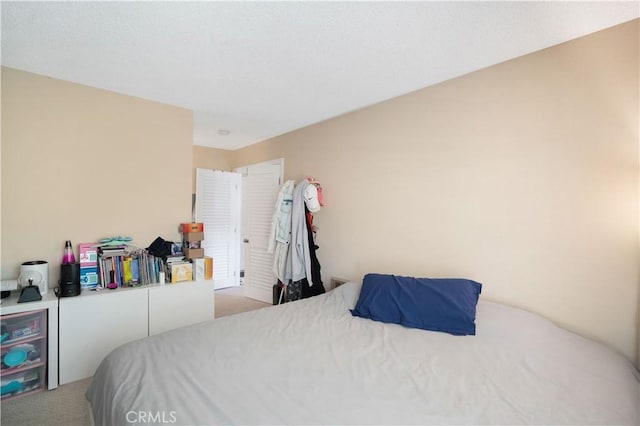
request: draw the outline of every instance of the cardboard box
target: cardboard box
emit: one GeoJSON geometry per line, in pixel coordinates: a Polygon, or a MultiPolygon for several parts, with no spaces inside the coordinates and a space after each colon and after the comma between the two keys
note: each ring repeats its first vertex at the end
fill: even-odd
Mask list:
{"type": "Polygon", "coordinates": [[[183,250],[186,249],[196,249],[201,248],[201,243],[204,239],[204,232],[194,232],[190,233],[182,233],[182,246],[183,250]]]}
{"type": "Polygon", "coordinates": [[[174,283],[188,281],[192,281],[192,263],[180,263],[178,264],[171,264],[171,283],[174,283]]]}
{"type": "Polygon", "coordinates": [[[204,257],[205,263],[205,279],[208,280],[213,279],[213,258],[209,257],[204,257]]]}
{"type": "Polygon", "coordinates": [[[204,232],[191,232],[187,233],[182,233],[182,238],[183,242],[190,242],[203,241],[204,239],[204,232]]]}
{"type": "Polygon", "coordinates": [[[184,250],[183,248],[184,254],[184,256],[190,259],[203,258],[204,258],[205,254],[204,253],[204,248],[185,248],[184,250]]]}
{"type": "Polygon", "coordinates": [[[204,230],[204,224],[202,223],[182,223],[180,226],[180,232],[184,234],[188,233],[192,233],[203,232],[204,230]]]}
{"type": "Polygon", "coordinates": [[[194,241],[188,242],[190,241],[184,241],[182,246],[182,250],[187,249],[193,249],[202,248],[201,245],[201,241],[194,241]]]}

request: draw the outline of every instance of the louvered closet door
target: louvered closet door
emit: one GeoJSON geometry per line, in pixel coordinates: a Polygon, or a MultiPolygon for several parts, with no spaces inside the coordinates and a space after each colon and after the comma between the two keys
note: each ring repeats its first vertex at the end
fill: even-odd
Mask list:
{"type": "Polygon", "coordinates": [[[202,246],[205,250],[205,255],[213,258],[213,269],[215,289],[239,285],[240,238],[239,234],[240,222],[240,205],[241,175],[237,173],[226,172],[203,169],[197,169],[196,196],[196,207],[195,215],[196,221],[204,223],[204,239],[202,246]]]}
{"type": "Polygon", "coordinates": [[[281,166],[272,164],[260,164],[246,167],[246,174],[243,179],[243,189],[246,194],[246,228],[244,247],[244,256],[245,272],[243,288],[245,296],[263,301],[268,303],[272,303],[272,286],[277,282],[273,270],[273,254],[267,253],[268,240],[270,233],[271,222],[280,185],[281,166]]]}

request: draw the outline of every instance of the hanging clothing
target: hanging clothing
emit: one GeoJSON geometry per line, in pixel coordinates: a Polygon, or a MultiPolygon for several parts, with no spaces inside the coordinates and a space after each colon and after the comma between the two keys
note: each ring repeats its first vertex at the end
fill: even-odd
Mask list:
{"type": "Polygon", "coordinates": [[[305,205],[305,218],[310,257],[310,267],[311,273],[306,277],[298,281],[293,281],[286,287],[286,301],[289,302],[314,296],[325,293],[325,289],[321,277],[320,269],[321,269],[319,261],[316,255],[316,251],[319,247],[315,243],[312,228],[312,219],[313,217],[305,205]]]}
{"type": "Polygon", "coordinates": [[[291,241],[287,257],[287,268],[283,282],[294,281],[299,281],[305,278],[310,280],[309,284],[312,285],[311,278],[311,263],[305,215],[305,190],[310,183],[305,179],[295,186],[293,193],[293,199],[291,215],[291,241]]]}
{"type": "Polygon", "coordinates": [[[273,294],[274,304],[302,299],[324,293],[325,289],[322,282],[320,271],[320,264],[316,255],[316,248],[313,227],[313,217],[312,213],[320,210],[320,202],[318,195],[317,186],[305,179],[294,186],[294,181],[287,181],[280,189],[276,203],[276,207],[272,220],[268,251],[274,253],[274,272],[278,278],[278,282],[273,286],[273,294]]]}
{"type": "Polygon", "coordinates": [[[310,214],[305,215],[306,219],[307,232],[309,247],[310,248],[311,272],[310,279],[308,276],[309,286],[302,286],[301,293],[301,298],[305,298],[314,296],[325,293],[325,289],[321,277],[321,267],[315,251],[319,248],[315,243],[313,232],[313,226],[312,222],[313,216],[310,214]]]}
{"type": "Polygon", "coordinates": [[[298,281],[292,281],[286,288],[286,294],[285,298],[286,302],[290,302],[302,299],[302,287],[308,287],[308,283],[306,279],[298,281]]]}
{"type": "Polygon", "coordinates": [[[287,267],[287,261],[291,238],[291,215],[293,200],[294,180],[288,180],[280,188],[275,205],[275,210],[272,219],[271,228],[267,251],[269,253],[274,253],[273,266],[272,270],[278,279],[285,283],[287,282],[285,278],[287,267]]]}

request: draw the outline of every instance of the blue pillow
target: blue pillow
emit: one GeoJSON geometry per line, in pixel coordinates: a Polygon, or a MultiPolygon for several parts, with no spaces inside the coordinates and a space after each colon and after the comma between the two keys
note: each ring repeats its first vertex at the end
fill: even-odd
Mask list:
{"type": "Polygon", "coordinates": [[[360,295],[357,304],[351,312],[353,316],[389,323],[401,324],[408,327],[444,332],[456,335],[475,335],[475,321],[477,301],[481,292],[482,284],[468,279],[439,279],[419,278],[379,274],[367,274],[364,278],[360,295]]]}

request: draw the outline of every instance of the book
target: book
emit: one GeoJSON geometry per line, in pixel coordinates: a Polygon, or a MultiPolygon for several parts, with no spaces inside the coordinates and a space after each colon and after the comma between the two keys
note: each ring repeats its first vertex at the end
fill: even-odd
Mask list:
{"type": "Polygon", "coordinates": [[[98,255],[103,258],[121,255],[125,255],[127,251],[127,245],[120,245],[118,246],[104,246],[98,247],[98,255]]]}
{"type": "Polygon", "coordinates": [[[136,285],[140,284],[140,280],[138,264],[138,259],[132,256],[131,261],[130,267],[131,273],[131,285],[136,285]]]}
{"type": "Polygon", "coordinates": [[[181,254],[170,255],[166,256],[165,263],[169,264],[175,262],[184,261],[184,254],[180,253],[181,254]]]}
{"type": "Polygon", "coordinates": [[[132,278],[131,267],[131,257],[127,257],[123,259],[123,277],[124,275],[123,284],[128,287],[131,283],[132,278]]]}

